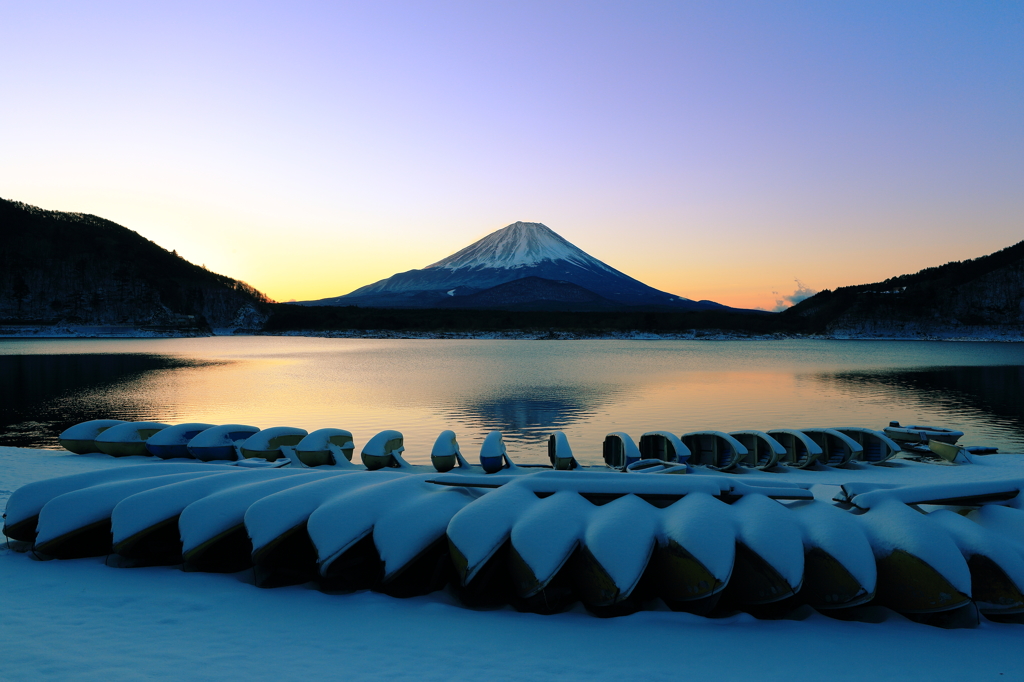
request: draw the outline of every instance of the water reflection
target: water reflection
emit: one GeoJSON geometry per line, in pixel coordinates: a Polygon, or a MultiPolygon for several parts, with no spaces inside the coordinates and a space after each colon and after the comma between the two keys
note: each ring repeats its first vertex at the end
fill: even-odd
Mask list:
{"type": "Polygon", "coordinates": [[[56,448],[56,435],[67,425],[94,418],[143,419],[170,422],[246,423],[261,427],[288,425],[309,429],[338,426],[353,431],[358,445],[380,430],[394,428],[405,433],[409,461],[426,463],[434,437],[443,429],[455,429],[466,454],[475,454],[488,430],[503,431],[513,456],[529,462],[545,460],[544,440],[554,430],[566,431],[577,457],[586,463],[601,462],[600,445],[606,432],[624,431],[635,436],[658,428],[678,433],[701,429],[788,428],[847,425],[881,427],[894,418],[906,423],[931,422],[964,430],[968,444],[993,444],[1004,450],[1024,452],[1024,348],[1005,344],[798,342],[650,342],[420,341],[218,337],[207,339],[0,342],[0,444],[56,448]]]}
{"type": "Polygon", "coordinates": [[[156,372],[207,366],[208,362],[144,354],[83,354],[79,355],[0,355],[0,432],[0,445],[24,447],[55,447],[57,434],[74,423],[98,418],[147,419],[152,418],[147,411],[137,409],[131,388],[144,376],[150,376],[156,372]]]}
{"type": "Polygon", "coordinates": [[[818,380],[824,383],[834,382],[867,400],[899,405],[901,409],[892,417],[908,424],[918,420],[917,413],[938,414],[944,423],[963,430],[969,436],[1014,442],[1020,441],[1024,428],[1024,366],[961,366],[895,370],[876,372],[850,372],[819,376],[818,380]]]}
{"type": "Polygon", "coordinates": [[[566,430],[593,417],[600,408],[612,405],[628,392],[624,386],[575,384],[571,385],[548,385],[526,386],[500,390],[481,395],[460,397],[438,408],[445,420],[466,424],[472,431],[482,433],[497,430],[503,432],[506,442],[532,446],[545,441],[553,431],[566,430]]]}

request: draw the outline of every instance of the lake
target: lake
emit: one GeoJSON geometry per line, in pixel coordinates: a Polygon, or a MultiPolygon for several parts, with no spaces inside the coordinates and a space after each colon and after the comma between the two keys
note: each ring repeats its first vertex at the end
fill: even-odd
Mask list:
{"type": "Polygon", "coordinates": [[[434,438],[444,429],[455,429],[465,454],[473,460],[485,435],[494,428],[503,431],[511,458],[525,462],[546,461],[546,436],[563,430],[581,463],[601,464],[601,444],[606,433],[623,430],[635,438],[650,430],[687,431],[854,426],[884,427],[891,420],[939,425],[964,431],[963,444],[996,445],[1002,452],[1024,452],[1024,344],[903,341],[762,340],[694,341],[656,340],[382,340],[260,336],[183,339],[65,339],[0,341],[0,445],[58,449],[56,434],[73,423],[98,418],[184,422],[241,423],[262,427],[289,425],[311,430],[331,426],[352,430],[358,447],[377,431],[394,428],[405,433],[408,461],[426,464],[434,438]]]}

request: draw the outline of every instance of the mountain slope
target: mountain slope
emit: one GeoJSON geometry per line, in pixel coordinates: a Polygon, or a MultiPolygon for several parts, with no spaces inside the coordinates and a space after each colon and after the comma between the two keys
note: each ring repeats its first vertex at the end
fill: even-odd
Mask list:
{"type": "Polygon", "coordinates": [[[446,307],[455,308],[469,308],[499,310],[550,310],[579,311],[622,310],[628,307],[609,300],[587,289],[566,281],[554,281],[532,276],[511,281],[471,294],[457,297],[453,296],[446,307]]]}
{"type": "Polygon", "coordinates": [[[516,222],[491,234],[448,257],[423,268],[400,273],[358,289],[346,295],[307,303],[321,305],[354,305],[367,307],[445,307],[453,305],[460,298],[504,283],[531,277],[572,283],[618,304],[636,306],[667,306],[678,309],[727,309],[719,304],[708,301],[697,302],[655,289],[607,265],[578,248],[541,223],[516,222]]]}
{"type": "Polygon", "coordinates": [[[822,291],[787,310],[782,315],[788,318],[798,318],[814,331],[869,333],[940,333],[971,327],[1024,326],[1024,241],[995,253],[963,262],[953,262],[875,283],[822,291]]]}
{"type": "Polygon", "coordinates": [[[245,283],[207,271],[162,248],[125,227],[92,215],[45,210],[0,198],[0,323],[116,325],[203,329],[211,327],[258,326],[265,320],[267,297],[245,283]]]}

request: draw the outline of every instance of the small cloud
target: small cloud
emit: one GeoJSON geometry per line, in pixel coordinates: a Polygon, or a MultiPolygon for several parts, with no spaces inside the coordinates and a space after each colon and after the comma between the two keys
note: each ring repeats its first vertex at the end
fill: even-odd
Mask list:
{"type": "Polygon", "coordinates": [[[290,298],[288,302],[296,302],[296,299],[294,298],[290,298]]]}
{"type": "Polygon", "coordinates": [[[773,295],[777,296],[776,303],[775,312],[780,312],[818,293],[818,291],[808,287],[798,279],[794,279],[797,287],[793,294],[780,296],[779,292],[772,291],[773,295]]]}

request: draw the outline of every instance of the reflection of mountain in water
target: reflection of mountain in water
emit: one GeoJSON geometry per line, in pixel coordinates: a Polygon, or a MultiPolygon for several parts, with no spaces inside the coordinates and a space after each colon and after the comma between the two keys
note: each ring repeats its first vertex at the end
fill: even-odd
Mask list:
{"type": "Polygon", "coordinates": [[[562,430],[575,423],[588,419],[600,408],[612,402],[623,391],[622,387],[589,384],[572,386],[521,386],[503,389],[494,393],[472,397],[443,405],[440,410],[443,416],[465,423],[484,432],[499,429],[506,440],[533,443],[543,440],[554,431],[562,430]]]}
{"type": "Polygon", "coordinates": [[[70,425],[91,419],[112,418],[136,420],[149,417],[140,413],[129,386],[147,372],[197,366],[197,362],[162,356],[142,354],[69,354],[65,355],[0,355],[0,406],[0,445],[24,447],[57,447],[56,436],[70,425]],[[88,400],[81,399],[84,393],[97,393],[88,400]]]}
{"type": "Polygon", "coordinates": [[[947,411],[955,420],[967,415],[975,419],[979,416],[1001,431],[1012,432],[1019,439],[1024,437],[1024,366],[961,366],[874,372],[853,372],[826,375],[818,378],[824,381],[836,381],[870,395],[874,393],[888,401],[906,404],[908,411],[917,408],[926,408],[931,411],[947,411]]]}

